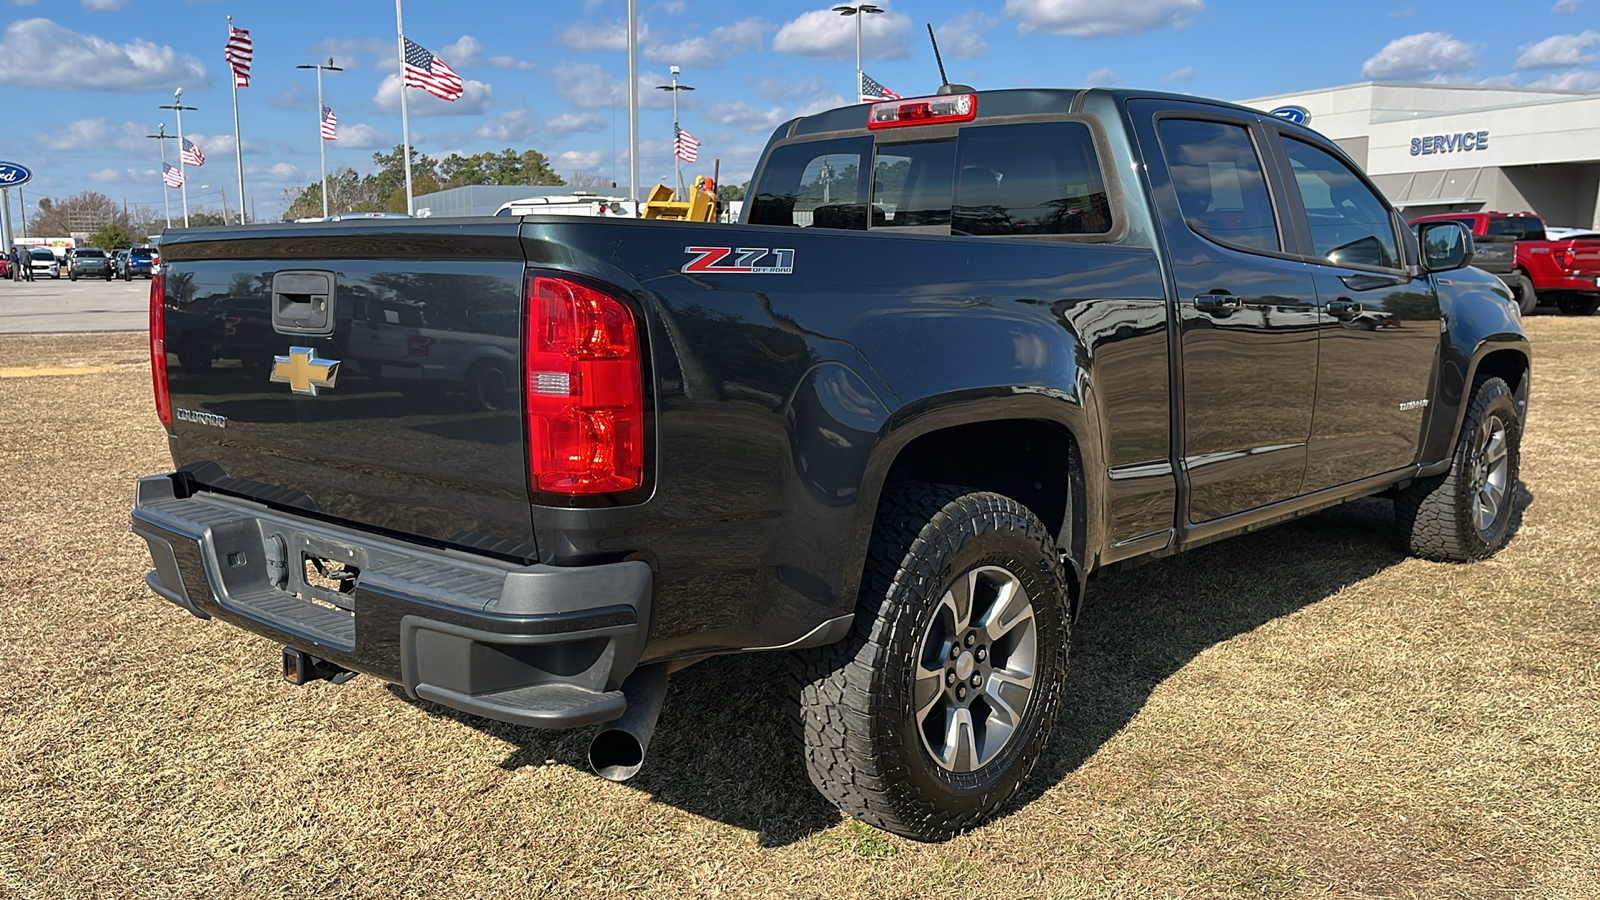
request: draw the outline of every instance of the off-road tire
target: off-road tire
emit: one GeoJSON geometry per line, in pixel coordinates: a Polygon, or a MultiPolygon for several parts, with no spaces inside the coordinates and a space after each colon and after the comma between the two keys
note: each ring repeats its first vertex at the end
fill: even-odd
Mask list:
{"type": "Polygon", "coordinates": [[[1534,311],[1538,304],[1537,294],[1531,282],[1526,275],[1518,272],[1504,278],[1505,282],[1512,292],[1513,301],[1518,304],[1523,315],[1529,315],[1534,311]]]}
{"type": "Polygon", "coordinates": [[[1521,418],[1511,389],[1501,377],[1482,377],[1476,382],[1458,438],[1450,469],[1442,475],[1419,479],[1397,493],[1395,503],[1398,525],[1412,555],[1438,561],[1465,562],[1486,558],[1499,550],[1508,539],[1520,468],[1521,418]],[[1504,429],[1506,467],[1502,500],[1488,528],[1481,528],[1474,517],[1473,496],[1474,455],[1480,442],[1480,430],[1494,427],[1496,422],[1504,429]]]}
{"type": "Polygon", "coordinates": [[[1009,497],[951,486],[911,483],[888,491],[880,503],[851,632],[837,644],[796,653],[790,671],[799,702],[798,721],[809,777],[820,792],[847,813],[884,830],[922,841],[942,841],[986,822],[1013,797],[1040,757],[1060,702],[1070,639],[1068,590],[1060,558],[1048,529],[1030,510],[1009,497]],[[929,752],[913,707],[913,681],[925,637],[945,595],[956,580],[981,567],[1004,569],[1027,594],[1035,618],[1034,686],[1018,718],[1020,723],[987,763],[968,773],[943,769],[929,752]]]}

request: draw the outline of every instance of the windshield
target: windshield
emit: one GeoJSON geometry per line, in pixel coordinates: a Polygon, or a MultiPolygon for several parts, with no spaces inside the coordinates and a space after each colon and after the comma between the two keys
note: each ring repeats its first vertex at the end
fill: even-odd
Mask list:
{"type": "Polygon", "coordinates": [[[79,258],[103,258],[104,254],[101,250],[95,249],[83,249],[76,251],[75,255],[79,258]]]}
{"type": "Polygon", "coordinates": [[[54,257],[50,250],[30,250],[30,255],[33,259],[40,260],[53,260],[54,257]]]}

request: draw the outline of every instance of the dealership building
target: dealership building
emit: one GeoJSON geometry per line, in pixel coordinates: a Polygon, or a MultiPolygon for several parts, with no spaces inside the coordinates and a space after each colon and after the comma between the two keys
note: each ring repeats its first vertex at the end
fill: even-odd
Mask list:
{"type": "Polygon", "coordinates": [[[1245,100],[1242,104],[1292,118],[1303,115],[1307,125],[1334,140],[1370,174],[1374,182],[1407,217],[1462,210],[1534,211],[1552,226],[1600,228],[1600,93],[1505,87],[1370,82],[1245,100]]]}

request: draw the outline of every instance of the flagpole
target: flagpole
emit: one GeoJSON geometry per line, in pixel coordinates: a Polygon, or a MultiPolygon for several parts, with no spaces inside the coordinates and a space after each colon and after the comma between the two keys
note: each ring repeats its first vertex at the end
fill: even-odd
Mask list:
{"type": "Polygon", "coordinates": [[[187,178],[184,169],[185,164],[183,159],[184,143],[183,130],[181,122],[181,112],[185,107],[181,103],[182,87],[175,89],[173,109],[176,115],[180,153],[179,171],[181,176],[180,186],[184,224],[185,229],[189,227],[189,221],[187,201],[187,178]]]}
{"type": "Polygon", "coordinates": [[[403,146],[403,161],[405,172],[406,198],[407,214],[414,214],[414,204],[413,187],[410,158],[408,108],[406,95],[405,62],[405,54],[401,0],[396,0],[397,36],[398,59],[400,64],[399,75],[399,86],[402,116],[403,146]]]}
{"type": "Polygon", "coordinates": [[[158,139],[161,152],[163,187],[166,227],[171,229],[170,196],[170,189],[167,185],[165,179],[166,162],[164,153],[165,139],[172,139],[164,133],[164,121],[158,126],[158,134],[145,137],[158,139]]]}
{"type": "Polygon", "coordinates": [[[635,207],[634,215],[638,217],[639,183],[639,130],[638,71],[637,58],[638,52],[636,0],[627,0],[628,86],[629,169],[630,197],[635,207]]]}
{"type": "MultiPolygon", "coordinates": [[[[324,103],[322,76],[323,68],[320,64],[316,66],[318,104],[318,140],[321,169],[321,196],[324,219],[329,215],[326,170],[326,141],[322,135],[322,124],[326,114],[324,103]]],[[[402,95],[404,89],[402,72],[402,95]]]]}
{"type": "MultiPolygon", "coordinates": [[[[242,144],[240,133],[239,112],[237,91],[238,87],[238,77],[233,71],[230,63],[229,75],[232,86],[233,114],[235,129],[235,141],[237,176],[237,183],[240,198],[244,197],[244,188],[242,162],[242,144]]],[[[230,43],[233,36],[232,16],[227,16],[230,43]]],[[[245,224],[244,209],[241,201],[240,214],[241,224],[245,224]]]]}

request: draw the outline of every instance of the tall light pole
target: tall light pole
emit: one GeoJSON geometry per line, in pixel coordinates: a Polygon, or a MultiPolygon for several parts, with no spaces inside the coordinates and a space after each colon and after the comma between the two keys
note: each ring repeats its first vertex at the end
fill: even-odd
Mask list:
{"type": "Polygon", "coordinates": [[[684,186],[681,171],[681,161],[677,153],[677,146],[679,130],[678,103],[678,91],[692,91],[696,89],[686,85],[681,85],[678,81],[680,70],[679,66],[674,65],[669,68],[672,79],[672,85],[658,85],[657,89],[671,92],[673,100],[674,148],[675,169],[677,185],[677,196],[683,196],[684,186]]]}
{"type": "Polygon", "coordinates": [[[329,215],[325,149],[326,141],[322,136],[322,122],[325,115],[322,84],[322,74],[324,70],[335,72],[343,71],[342,67],[335,66],[331,55],[326,64],[318,64],[298,65],[296,69],[317,69],[317,88],[318,140],[321,163],[321,194],[324,219],[329,215]]]}
{"type": "MultiPolygon", "coordinates": [[[[183,131],[181,121],[181,112],[185,110],[198,111],[195,107],[181,105],[181,96],[183,89],[180,87],[175,90],[174,99],[174,104],[170,106],[162,106],[158,108],[174,110],[176,114],[178,134],[177,138],[180,142],[180,160],[179,169],[181,174],[184,166],[183,159],[183,131]]],[[[189,228],[189,220],[187,202],[187,179],[185,175],[181,183],[181,194],[183,210],[184,226],[189,228]]]]}
{"type": "MultiPolygon", "coordinates": [[[[166,165],[164,152],[165,140],[176,140],[178,136],[165,134],[164,123],[159,123],[158,133],[146,135],[147,138],[160,140],[161,156],[163,167],[163,194],[165,210],[166,227],[171,228],[170,201],[169,190],[165,182],[165,169],[166,165]]],[[[181,158],[180,160],[180,172],[181,170],[181,158]]]]}
{"type": "Polygon", "coordinates": [[[862,21],[866,15],[886,12],[885,10],[870,3],[861,3],[853,5],[843,5],[832,8],[842,16],[855,18],[856,45],[856,62],[855,85],[854,89],[859,101],[863,84],[862,73],[862,21]]]}
{"type": "Polygon", "coordinates": [[[637,28],[637,0],[627,0],[628,103],[630,200],[634,202],[635,210],[634,215],[638,217],[639,183],[639,167],[638,78],[637,63],[638,51],[637,28]]]}

